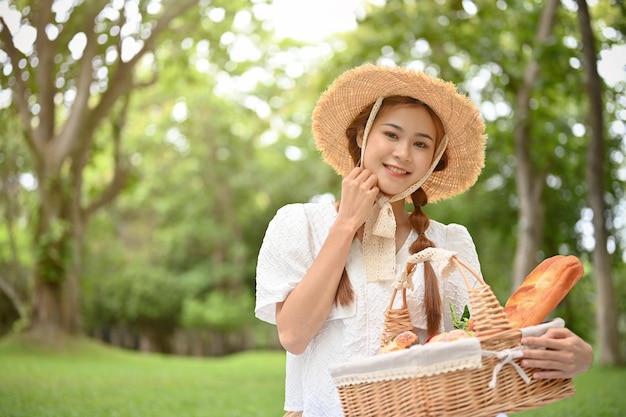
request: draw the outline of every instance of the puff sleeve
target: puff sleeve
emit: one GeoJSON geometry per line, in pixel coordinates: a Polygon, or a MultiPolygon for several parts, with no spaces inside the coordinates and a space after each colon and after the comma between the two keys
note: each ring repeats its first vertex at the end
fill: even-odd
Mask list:
{"type": "Polygon", "coordinates": [[[302,204],[290,204],[279,209],[269,224],[261,246],[258,258],[256,272],[256,299],[255,314],[257,318],[272,324],[276,324],[276,304],[285,300],[287,296],[300,281],[310,267],[315,257],[314,249],[312,244],[308,221],[302,204]]]}

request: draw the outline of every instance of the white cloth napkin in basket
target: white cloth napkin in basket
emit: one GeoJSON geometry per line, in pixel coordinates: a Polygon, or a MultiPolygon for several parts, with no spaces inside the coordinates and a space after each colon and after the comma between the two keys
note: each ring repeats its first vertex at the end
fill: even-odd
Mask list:
{"type": "Polygon", "coordinates": [[[429,376],[464,369],[475,369],[481,367],[481,349],[479,339],[474,337],[450,342],[435,343],[424,345],[416,345],[408,349],[355,360],[347,363],[331,365],[329,370],[334,381],[337,386],[356,384],[360,383],[385,381],[415,377],[429,376]]]}
{"type": "MultiPolygon", "coordinates": [[[[482,367],[482,356],[493,356],[494,352],[482,351],[479,338],[471,337],[448,342],[440,342],[429,344],[413,346],[407,349],[359,359],[344,363],[334,364],[329,367],[331,376],[338,387],[363,383],[386,381],[408,378],[429,376],[466,369],[477,369],[482,367]]],[[[557,318],[552,321],[521,329],[522,337],[529,336],[542,336],[549,328],[561,328],[565,326],[562,318],[557,318]]],[[[520,351],[526,347],[521,345],[513,350],[520,351]]],[[[511,361],[503,361],[502,366],[511,361]]],[[[496,373],[495,371],[493,383],[495,384],[496,373]]]]}

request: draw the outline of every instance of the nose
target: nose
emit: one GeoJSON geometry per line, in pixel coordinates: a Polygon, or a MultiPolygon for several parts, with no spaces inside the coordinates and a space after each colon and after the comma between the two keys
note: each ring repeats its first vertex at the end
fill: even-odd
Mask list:
{"type": "Polygon", "coordinates": [[[411,144],[407,142],[409,141],[398,141],[394,149],[393,154],[398,160],[406,161],[410,159],[410,154],[411,156],[410,149],[411,144]]]}

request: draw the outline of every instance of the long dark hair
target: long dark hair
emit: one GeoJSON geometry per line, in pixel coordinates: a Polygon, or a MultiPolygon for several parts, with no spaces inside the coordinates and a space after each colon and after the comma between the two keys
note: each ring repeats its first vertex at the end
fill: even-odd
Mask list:
{"type": "MultiPolygon", "coordinates": [[[[424,301],[427,318],[427,330],[429,335],[438,333],[441,322],[442,308],[437,276],[429,262],[425,262],[424,267],[425,293],[424,301]]],[[[409,249],[411,254],[416,253],[428,247],[435,247],[434,243],[426,237],[425,233],[429,226],[430,220],[422,210],[428,201],[427,194],[420,188],[410,195],[415,208],[409,217],[410,224],[419,236],[411,245],[409,249]]],[[[397,106],[412,106],[425,108],[430,115],[435,126],[436,134],[436,145],[441,141],[445,133],[443,125],[440,119],[432,109],[424,103],[411,97],[401,96],[391,96],[385,98],[376,116],[388,109],[397,106]]],[[[360,162],[361,150],[356,139],[363,134],[366,124],[374,104],[373,103],[363,109],[346,129],[346,136],[348,140],[350,153],[354,162],[355,166],[360,162]]],[[[354,301],[354,291],[350,282],[346,269],[344,268],[335,299],[335,304],[342,305],[348,305],[354,301]]],[[[447,155],[445,151],[434,171],[441,171],[447,167],[447,155]]]]}

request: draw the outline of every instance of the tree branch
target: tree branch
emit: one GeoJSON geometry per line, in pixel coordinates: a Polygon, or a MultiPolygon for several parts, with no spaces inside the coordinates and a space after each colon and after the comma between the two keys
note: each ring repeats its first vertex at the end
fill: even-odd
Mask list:
{"type": "Polygon", "coordinates": [[[144,45],[132,59],[127,62],[120,61],[109,84],[109,88],[104,94],[93,112],[92,122],[94,126],[98,124],[101,119],[105,117],[113,106],[117,99],[131,89],[133,85],[132,74],[133,69],[145,54],[153,50],[157,38],[163,30],[165,30],[174,19],[184,13],[197,3],[197,0],[191,0],[179,1],[173,0],[167,2],[163,14],[159,17],[148,38],[144,40],[144,45]]]}
{"type": "Polygon", "coordinates": [[[21,320],[27,317],[25,305],[20,299],[17,294],[12,285],[0,274],[0,290],[2,290],[13,304],[21,320]]]}
{"type": "Polygon", "coordinates": [[[38,61],[37,68],[35,74],[39,96],[40,111],[39,116],[39,123],[36,129],[38,131],[37,136],[43,141],[47,141],[51,139],[54,133],[54,128],[56,108],[54,104],[54,95],[56,91],[54,79],[55,75],[54,68],[54,56],[56,52],[56,41],[50,41],[46,33],[46,26],[52,22],[52,8],[53,0],[43,0],[36,9],[38,13],[36,24],[37,36],[35,42],[35,49],[37,53],[38,61]]]}
{"type": "MultiPolygon", "coordinates": [[[[97,45],[93,22],[97,14],[94,10],[85,20],[85,31],[87,42],[82,56],[77,79],[76,96],[70,110],[69,115],[60,133],[50,145],[50,150],[53,154],[52,158],[55,165],[58,166],[61,162],[85,136],[89,137],[89,134],[83,135],[79,134],[85,125],[85,120],[89,111],[88,101],[90,96],[90,88],[93,81],[92,74],[93,69],[92,63],[97,51],[97,45]]],[[[87,150],[91,140],[82,140],[83,146],[87,150]]]]}
{"type": "Polygon", "coordinates": [[[111,202],[122,190],[126,184],[128,173],[127,165],[125,164],[121,149],[121,139],[126,121],[130,99],[130,95],[126,94],[119,115],[113,121],[113,154],[114,172],[113,177],[107,187],[100,196],[85,208],[83,218],[86,220],[94,213],[111,202]]]}
{"type": "Polygon", "coordinates": [[[16,48],[13,41],[13,37],[4,19],[0,15],[0,38],[4,43],[4,49],[10,60],[15,81],[14,92],[14,98],[16,105],[23,127],[25,139],[29,147],[37,159],[37,165],[39,166],[41,162],[43,153],[42,142],[35,137],[35,133],[32,128],[31,119],[27,96],[27,89],[24,80],[22,71],[19,66],[19,61],[25,58],[23,54],[16,48]]]}

